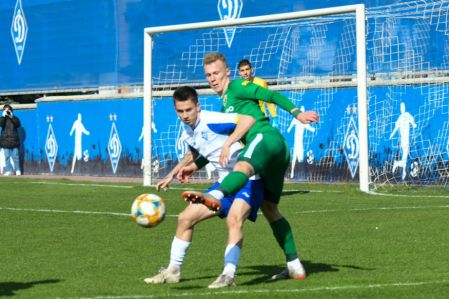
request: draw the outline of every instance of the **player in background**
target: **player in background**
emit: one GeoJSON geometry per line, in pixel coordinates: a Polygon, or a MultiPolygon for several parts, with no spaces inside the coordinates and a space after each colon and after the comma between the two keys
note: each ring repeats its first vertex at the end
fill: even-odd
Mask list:
{"type": "MultiPolygon", "coordinates": [[[[319,121],[318,113],[312,111],[302,112],[287,98],[281,94],[259,86],[243,79],[230,81],[230,71],[225,56],[220,53],[209,53],[203,60],[204,69],[207,81],[213,90],[222,98],[223,106],[223,111],[236,113],[244,115],[249,115],[255,118],[256,122],[245,135],[242,140],[246,145],[239,157],[232,173],[226,176],[218,188],[209,192],[201,193],[193,191],[185,191],[182,196],[187,200],[204,204],[213,210],[220,210],[220,200],[226,196],[233,194],[242,188],[253,174],[259,174],[264,181],[265,195],[261,208],[264,215],[271,227],[274,235],[278,243],[283,250],[287,261],[287,268],[281,273],[273,276],[273,279],[283,279],[287,278],[300,279],[305,279],[306,274],[297,254],[296,246],[290,224],[280,212],[278,206],[282,192],[285,173],[290,162],[290,156],[287,144],[280,132],[271,126],[267,118],[260,109],[257,101],[261,99],[268,102],[273,102],[288,112],[295,118],[305,124],[319,121]]],[[[229,160],[229,146],[238,140],[230,136],[224,146],[220,158],[221,165],[226,165],[229,160]]]]}
{"type": "MultiPolygon", "coordinates": [[[[222,179],[231,171],[243,146],[239,143],[234,143],[230,148],[230,159],[227,167],[222,167],[219,162],[221,149],[230,133],[237,138],[245,133],[254,122],[252,117],[208,111],[201,111],[196,91],[190,87],[179,87],[173,94],[175,109],[181,121],[186,125],[181,138],[185,141],[189,148],[181,161],[173,168],[169,174],[156,185],[157,190],[162,189],[166,190],[171,182],[175,177],[184,182],[198,169],[204,166],[206,162],[212,163],[218,171],[219,179],[208,191],[214,190],[219,186],[222,179]],[[201,159],[195,159],[199,154],[201,154],[201,159]]],[[[258,210],[263,200],[263,183],[258,177],[254,176],[248,182],[235,196],[224,197],[221,202],[222,209],[217,213],[200,204],[190,204],[179,214],[176,234],[172,242],[170,254],[170,263],[166,269],[161,269],[160,273],[144,280],[148,284],[176,283],[180,281],[181,267],[188,249],[191,245],[195,225],[202,221],[213,217],[217,215],[222,218],[227,217],[227,222],[229,234],[224,260],[224,272],[208,288],[217,288],[235,285],[235,274],[243,241],[243,224],[247,218],[252,221],[256,220],[258,210]]]]}
{"type": "MultiPolygon", "coordinates": [[[[239,74],[242,78],[265,88],[268,88],[268,84],[264,79],[257,77],[253,76],[254,70],[249,60],[247,59],[241,59],[238,64],[238,70],[239,74]]],[[[271,117],[271,123],[273,127],[278,128],[278,117],[275,104],[274,103],[266,102],[259,100],[259,105],[263,113],[267,116],[269,115],[266,110],[266,106],[267,107],[271,117]]]]}

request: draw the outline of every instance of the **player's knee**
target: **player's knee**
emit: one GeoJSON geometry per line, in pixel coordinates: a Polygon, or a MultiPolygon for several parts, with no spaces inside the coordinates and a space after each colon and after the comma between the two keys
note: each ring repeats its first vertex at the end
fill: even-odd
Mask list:
{"type": "Polygon", "coordinates": [[[263,201],[261,208],[263,214],[269,223],[271,223],[283,217],[278,208],[278,205],[267,201],[263,201]]]}
{"type": "Polygon", "coordinates": [[[184,228],[188,228],[192,227],[195,223],[194,219],[187,213],[185,212],[181,212],[178,216],[178,227],[184,228]]]}
{"type": "Polygon", "coordinates": [[[243,226],[243,220],[241,216],[235,214],[232,214],[228,215],[226,220],[227,222],[228,229],[241,229],[243,226]]]}
{"type": "Polygon", "coordinates": [[[233,171],[238,171],[243,173],[247,175],[249,177],[253,176],[255,173],[254,174],[254,169],[252,165],[245,161],[239,161],[234,167],[233,171]]]}

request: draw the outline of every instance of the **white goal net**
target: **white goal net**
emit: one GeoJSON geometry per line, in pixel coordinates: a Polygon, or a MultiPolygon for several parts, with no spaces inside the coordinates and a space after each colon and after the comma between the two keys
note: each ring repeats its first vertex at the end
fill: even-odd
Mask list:
{"type": "MultiPolygon", "coordinates": [[[[366,11],[363,39],[357,36],[361,25],[357,22],[356,11],[338,12],[338,8],[322,10],[323,14],[283,20],[239,24],[229,27],[217,27],[224,23],[214,22],[207,28],[193,29],[194,24],[147,29],[146,37],[150,37],[153,48],[146,47],[145,96],[151,107],[147,107],[145,115],[152,115],[153,130],[146,130],[151,147],[146,174],[154,181],[164,176],[185,152],[180,136],[181,124],[174,111],[171,96],[175,88],[182,85],[191,85],[199,90],[202,109],[221,110],[221,101],[208,87],[203,73],[202,58],[210,52],[221,52],[226,56],[230,65],[232,78],[238,78],[237,63],[245,58],[251,61],[256,76],[265,79],[269,84],[269,88],[285,94],[300,108],[317,111],[322,119],[319,123],[306,126],[294,121],[287,112],[277,109],[279,129],[286,139],[291,149],[291,165],[285,178],[295,181],[322,182],[349,182],[360,183],[361,189],[367,191],[368,182],[371,189],[407,184],[420,185],[447,185],[449,174],[449,113],[447,93],[449,43],[447,21],[449,3],[445,1],[412,1],[389,6],[372,8],[366,11]],[[361,48],[366,56],[366,65],[360,64],[361,48]],[[359,76],[363,70],[367,70],[367,80],[359,76]],[[364,130],[367,134],[367,145],[364,144],[364,130]],[[367,89],[367,96],[360,92],[367,89]]],[[[215,178],[213,169],[206,169],[198,174],[198,178],[215,178]]]]}

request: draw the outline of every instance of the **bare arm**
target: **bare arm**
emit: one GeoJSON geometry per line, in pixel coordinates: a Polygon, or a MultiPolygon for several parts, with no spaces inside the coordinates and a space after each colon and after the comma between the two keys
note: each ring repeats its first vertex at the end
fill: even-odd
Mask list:
{"type": "Polygon", "coordinates": [[[181,161],[173,168],[168,175],[156,184],[156,191],[160,191],[161,187],[164,191],[167,191],[168,187],[171,182],[177,175],[180,169],[194,161],[194,153],[190,150],[185,153],[185,154],[181,161]]]}
{"type": "Polygon", "coordinates": [[[226,167],[229,160],[230,148],[234,143],[242,139],[243,137],[255,123],[255,119],[251,116],[247,115],[240,115],[239,120],[235,129],[232,134],[231,134],[223,145],[222,150],[220,156],[220,164],[224,167],[226,167]]]}

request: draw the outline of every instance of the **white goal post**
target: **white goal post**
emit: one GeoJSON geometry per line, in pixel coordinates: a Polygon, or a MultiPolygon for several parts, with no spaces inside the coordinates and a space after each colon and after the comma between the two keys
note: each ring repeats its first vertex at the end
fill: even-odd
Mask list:
{"type": "Polygon", "coordinates": [[[367,97],[367,78],[366,55],[366,25],[365,6],[362,4],[352,5],[287,13],[218,21],[204,22],[165,26],[144,28],[144,105],[143,112],[144,128],[143,149],[144,157],[143,182],[144,186],[149,186],[153,184],[152,167],[152,129],[153,73],[152,74],[153,56],[153,35],[161,33],[211,28],[221,28],[252,24],[296,20],[321,16],[337,15],[342,14],[355,14],[356,26],[356,53],[357,61],[356,65],[357,73],[356,79],[357,89],[358,121],[359,163],[359,177],[360,191],[369,192],[368,136],[367,97]]]}

